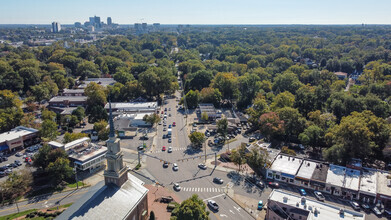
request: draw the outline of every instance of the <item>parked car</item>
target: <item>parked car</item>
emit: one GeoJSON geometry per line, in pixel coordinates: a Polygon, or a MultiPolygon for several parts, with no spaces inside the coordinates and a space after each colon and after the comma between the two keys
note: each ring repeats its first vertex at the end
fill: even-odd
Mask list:
{"type": "Polygon", "coordinates": [[[5,174],[8,175],[12,173],[12,169],[7,169],[6,171],[5,169],[5,174]]]}
{"type": "Polygon", "coordinates": [[[171,168],[175,171],[178,171],[179,169],[177,164],[175,162],[173,165],[173,168],[171,168]]]}
{"type": "Polygon", "coordinates": [[[164,126],[163,131],[166,131],[168,129],[165,127],[164,126]]]}
{"type": "Polygon", "coordinates": [[[6,175],[4,171],[0,171],[0,177],[4,177],[6,175]]]}
{"type": "Polygon", "coordinates": [[[249,140],[249,142],[254,142],[256,139],[254,137],[250,137],[249,140]]]}
{"type": "Polygon", "coordinates": [[[213,182],[220,184],[223,184],[224,181],[220,178],[216,177],[213,179],[213,182]]]}
{"type": "Polygon", "coordinates": [[[197,127],[197,124],[195,123],[194,122],[192,126],[194,127],[197,127]]]}
{"type": "Polygon", "coordinates": [[[2,161],[8,161],[8,158],[6,157],[2,157],[2,161]]]}
{"type": "Polygon", "coordinates": [[[0,166],[0,171],[4,171],[9,168],[6,166],[2,166],[1,168],[0,166]]]}
{"type": "Polygon", "coordinates": [[[198,163],[198,167],[201,169],[206,170],[207,168],[208,167],[204,164],[200,163],[199,165],[198,163]]]}
{"type": "Polygon", "coordinates": [[[170,137],[168,140],[168,143],[171,143],[172,141],[172,139],[170,137]]]}
{"type": "Polygon", "coordinates": [[[325,199],[325,198],[322,193],[318,191],[314,191],[314,194],[316,198],[320,201],[324,201],[325,199]]]}
{"type": "Polygon", "coordinates": [[[15,163],[11,163],[10,166],[13,168],[17,168],[19,166],[15,163]]]}
{"type": "Polygon", "coordinates": [[[137,147],[137,150],[140,151],[144,150],[144,149],[143,145],[141,145],[137,147]]]}
{"type": "Polygon", "coordinates": [[[261,199],[258,203],[258,210],[261,210],[263,207],[263,202],[261,199]]]}
{"type": "Polygon", "coordinates": [[[375,214],[376,215],[379,217],[381,217],[383,213],[381,212],[377,206],[373,206],[375,207],[372,207],[372,210],[375,214]]]}
{"type": "Polygon", "coordinates": [[[210,208],[215,211],[218,211],[219,209],[219,207],[217,203],[213,200],[208,200],[208,203],[207,203],[210,208]]]}
{"type": "Polygon", "coordinates": [[[305,190],[303,189],[301,189],[299,190],[301,195],[303,196],[307,196],[307,194],[305,190]]]}
{"type": "Polygon", "coordinates": [[[163,164],[163,168],[167,168],[169,165],[167,161],[166,160],[163,164]]]}
{"type": "Polygon", "coordinates": [[[168,128],[172,128],[172,127],[171,123],[169,126],[168,124],[168,128]]]}
{"type": "Polygon", "coordinates": [[[361,206],[365,212],[369,212],[370,210],[370,206],[366,203],[362,203],[361,206]]]}
{"type": "Polygon", "coordinates": [[[18,157],[20,157],[24,155],[20,152],[17,152],[15,155],[18,157]]]}
{"type": "Polygon", "coordinates": [[[354,201],[350,201],[349,203],[352,207],[353,209],[359,211],[360,209],[360,207],[358,203],[354,201]]]}
{"type": "Polygon", "coordinates": [[[174,183],[174,186],[173,187],[175,191],[180,191],[181,189],[180,185],[178,183],[174,183]]]}
{"type": "Polygon", "coordinates": [[[162,148],[162,151],[165,151],[166,149],[166,147],[164,145],[162,148]]]}
{"type": "Polygon", "coordinates": [[[275,182],[270,182],[268,183],[269,187],[274,188],[279,188],[279,183],[275,182]]]}
{"type": "Polygon", "coordinates": [[[170,153],[172,152],[172,147],[171,146],[169,147],[168,148],[167,152],[170,153]]]}

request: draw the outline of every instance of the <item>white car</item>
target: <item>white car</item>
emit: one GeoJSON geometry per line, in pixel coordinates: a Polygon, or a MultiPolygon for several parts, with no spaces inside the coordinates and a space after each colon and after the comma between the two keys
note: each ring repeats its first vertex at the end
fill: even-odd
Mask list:
{"type": "Polygon", "coordinates": [[[178,183],[174,183],[174,187],[173,185],[174,190],[179,191],[181,190],[181,188],[179,184],[178,183]]]}
{"type": "Polygon", "coordinates": [[[169,146],[167,152],[170,153],[172,152],[172,148],[173,147],[169,146]]]}
{"type": "Polygon", "coordinates": [[[359,211],[360,209],[360,207],[358,203],[354,201],[351,201],[349,202],[353,209],[359,211]]]}
{"type": "Polygon", "coordinates": [[[215,211],[218,211],[219,209],[219,207],[217,203],[213,200],[208,200],[208,206],[215,211]]]}
{"type": "Polygon", "coordinates": [[[325,198],[322,193],[318,191],[314,191],[314,194],[316,198],[320,201],[324,201],[325,199],[325,198]]]}
{"type": "Polygon", "coordinates": [[[173,165],[173,168],[171,168],[175,171],[178,171],[179,169],[177,164],[175,162],[173,165]]]}
{"type": "Polygon", "coordinates": [[[199,168],[205,170],[207,169],[207,166],[206,165],[201,163],[201,164],[198,165],[199,168]]]}

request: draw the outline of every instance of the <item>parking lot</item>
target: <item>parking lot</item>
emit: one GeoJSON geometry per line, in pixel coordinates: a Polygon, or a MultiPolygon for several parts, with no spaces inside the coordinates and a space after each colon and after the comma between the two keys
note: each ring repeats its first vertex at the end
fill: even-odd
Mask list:
{"type": "Polygon", "coordinates": [[[0,182],[4,181],[7,179],[5,177],[14,171],[19,171],[24,169],[28,169],[32,172],[36,170],[35,168],[31,166],[32,162],[31,158],[37,153],[41,145],[34,145],[32,146],[27,148],[20,151],[18,151],[12,154],[6,154],[1,156],[2,159],[0,165],[0,182]]]}

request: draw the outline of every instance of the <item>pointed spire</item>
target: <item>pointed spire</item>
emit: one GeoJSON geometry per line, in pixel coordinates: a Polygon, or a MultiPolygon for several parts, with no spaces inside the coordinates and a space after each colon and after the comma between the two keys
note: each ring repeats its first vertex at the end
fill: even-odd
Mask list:
{"type": "Polygon", "coordinates": [[[114,125],[112,113],[111,101],[109,98],[109,123],[110,129],[109,138],[114,138],[115,136],[114,125]]]}

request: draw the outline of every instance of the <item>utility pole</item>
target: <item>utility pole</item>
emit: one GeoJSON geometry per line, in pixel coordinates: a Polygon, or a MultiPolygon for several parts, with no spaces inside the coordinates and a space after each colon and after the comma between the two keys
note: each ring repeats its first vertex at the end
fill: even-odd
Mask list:
{"type": "Polygon", "coordinates": [[[76,165],[74,162],[74,169],[75,175],[75,179],[77,186],[77,190],[78,188],[78,184],[77,171],[76,165]]]}
{"type": "Polygon", "coordinates": [[[217,153],[215,153],[215,167],[217,167],[217,153]]]}

